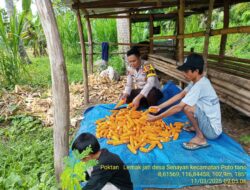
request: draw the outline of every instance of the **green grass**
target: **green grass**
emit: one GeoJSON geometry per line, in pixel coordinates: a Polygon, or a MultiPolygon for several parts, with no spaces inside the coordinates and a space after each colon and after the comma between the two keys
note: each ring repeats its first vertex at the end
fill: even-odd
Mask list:
{"type": "MultiPolygon", "coordinates": [[[[33,87],[46,87],[51,86],[51,73],[50,66],[49,57],[38,57],[36,58],[32,58],[32,64],[28,65],[25,67],[27,71],[26,75],[22,77],[21,82],[20,80],[19,84],[25,84],[29,85],[33,87]]],[[[69,83],[82,81],[82,71],[81,58],[79,57],[75,57],[73,58],[66,58],[66,64],[68,77],[69,83]]]]}
{"type": "MultiPolygon", "coordinates": [[[[51,85],[51,75],[49,58],[47,57],[39,57],[35,58],[31,58],[32,62],[32,64],[28,65],[25,66],[26,72],[21,78],[18,83],[19,84],[24,85],[28,85],[34,87],[50,87],[51,85]]],[[[82,82],[83,80],[81,55],[73,57],[67,57],[66,59],[66,63],[68,79],[69,83],[71,83],[82,82]]],[[[122,59],[118,56],[112,56],[109,61],[109,65],[113,67],[119,74],[124,74],[125,72],[125,66],[122,59]]],[[[94,60],[98,59],[98,57],[95,57],[94,60]]]]}
{"type": "Polygon", "coordinates": [[[42,126],[41,121],[31,116],[18,115],[16,116],[10,117],[5,125],[7,127],[0,127],[0,137],[1,135],[0,144],[0,190],[13,190],[20,189],[18,190],[34,189],[53,190],[57,189],[56,186],[56,182],[54,174],[53,157],[53,128],[47,128],[42,126]]]}
{"type": "Polygon", "coordinates": [[[240,138],[240,142],[245,143],[243,144],[247,144],[250,143],[250,135],[242,135],[240,138]]]}

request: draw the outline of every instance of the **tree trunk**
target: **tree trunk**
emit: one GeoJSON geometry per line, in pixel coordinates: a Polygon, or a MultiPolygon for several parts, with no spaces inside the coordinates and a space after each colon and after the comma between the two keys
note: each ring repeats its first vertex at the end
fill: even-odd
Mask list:
{"type": "MultiPolygon", "coordinates": [[[[23,42],[20,38],[19,43],[18,50],[21,57],[22,61],[26,63],[31,64],[31,62],[24,47],[23,42]]],[[[8,17],[11,18],[13,16],[14,12],[14,5],[13,0],[5,0],[5,4],[8,17]]],[[[16,20],[16,24],[17,22],[17,18],[15,18],[16,20]]]]}
{"type": "Polygon", "coordinates": [[[35,0],[38,12],[42,25],[48,46],[48,50],[50,61],[51,70],[52,78],[52,92],[53,96],[54,116],[54,131],[53,135],[54,139],[54,164],[56,175],[57,181],[59,182],[61,174],[63,170],[63,157],[68,156],[69,144],[69,126],[70,122],[69,117],[69,91],[67,75],[63,51],[60,39],[57,25],[53,10],[52,5],[50,0],[35,0]]]}

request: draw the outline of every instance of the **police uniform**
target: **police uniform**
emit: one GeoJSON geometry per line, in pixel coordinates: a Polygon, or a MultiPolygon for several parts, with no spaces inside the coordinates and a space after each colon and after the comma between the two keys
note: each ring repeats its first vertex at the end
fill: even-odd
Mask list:
{"type": "Polygon", "coordinates": [[[127,75],[127,81],[124,92],[125,93],[129,95],[127,99],[127,103],[128,103],[132,102],[135,97],[139,94],[143,95],[144,99],[143,97],[140,102],[140,106],[145,105],[149,106],[156,105],[157,101],[163,96],[160,90],[161,86],[157,76],[155,70],[151,64],[147,62],[141,64],[140,68],[138,70],[131,67],[128,68],[127,75]]]}

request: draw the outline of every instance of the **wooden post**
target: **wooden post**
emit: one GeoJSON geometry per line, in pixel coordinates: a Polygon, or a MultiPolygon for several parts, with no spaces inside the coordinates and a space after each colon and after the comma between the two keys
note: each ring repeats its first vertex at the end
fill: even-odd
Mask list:
{"type": "Polygon", "coordinates": [[[63,170],[63,157],[68,156],[69,144],[69,126],[70,122],[69,115],[69,90],[65,63],[62,46],[60,40],[58,29],[52,6],[51,1],[49,0],[35,0],[38,12],[43,28],[46,39],[48,46],[48,50],[50,61],[52,80],[52,89],[54,113],[54,127],[53,131],[54,145],[54,164],[56,176],[57,181],[59,182],[61,174],[63,170]]]}
{"type": "MultiPolygon", "coordinates": [[[[89,53],[89,60],[88,60],[90,68],[90,73],[93,74],[93,47],[92,34],[92,30],[90,20],[88,16],[86,16],[87,32],[88,37],[89,53]]],[[[86,13],[87,15],[87,10],[86,13]]]]}
{"type": "Polygon", "coordinates": [[[150,15],[149,29],[149,33],[150,47],[150,51],[149,51],[151,55],[153,52],[153,38],[152,40],[153,36],[153,17],[154,16],[150,15]]]}
{"type": "Polygon", "coordinates": [[[80,16],[80,11],[78,8],[76,11],[77,16],[78,30],[80,41],[81,46],[82,60],[83,75],[84,81],[84,103],[86,106],[89,102],[89,98],[88,83],[88,75],[87,71],[86,56],[86,50],[85,46],[84,37],[82,26],[81,15],[80,16]]]}
{"type": "MultiPolygon", "coordinates": [[[[184,18],[185,2],[185,0],[180,0],[180,6],[178,11],[179,23],[179,35],[183,35],[184,33],[184,25],[185,27],[184,18]]],[[[179,65],[183,64],[184,56],[184,39],[179,39],[179,47],[178,51],[179,65]]]]}
{"type": "MultiPolygon", "coordinates": [[[[129,43],[132,43],[132,26],[131,17],[130,15],[129,17],[129,43]]],[[[129,14],[131,15],[131,13],[129,14]]],[[[131,49],[131,46],[130,47],[131,49]]]]}
{"type": "Polygon", "coordinates": [[[214,0],[210,0],[209,3],[209,9],[207,13],[207,16],[206,31],[204,43],[203,55],[204,61],[204,72],[206,76],[207,73],[207,59],[208,55],[209,43],[209,39],[211,28],[212,12],[213,10],[214,0]]]}
{"type": "MultiPolygon", "coordinates": [[[[228,2],[229,4],[228,0],[224,0],[224,18],[223,27],[224,29],[229,27],[229,6],[228,2]]],[[[227,34],[225,34],[221,36],[220,48],[219,55],[222,58],[225,54],[225,50],[227,39],[227,34]]]]}
{"type": "MultiPolygon", "coordinates": [[[[175,40],[175,56],[174,56],[176,60],[180,59],[178,58],[179,54],[179,49],[178,51],[179,45],[179,41],[177,37],[175,40]]],[[[179,19],[176,18],[175,23],[175,30],[173,35],[176,36],[178,36],[179,32],[179,19]]],[[[179,5],[178,8],[179,10],[179,5]]]]}

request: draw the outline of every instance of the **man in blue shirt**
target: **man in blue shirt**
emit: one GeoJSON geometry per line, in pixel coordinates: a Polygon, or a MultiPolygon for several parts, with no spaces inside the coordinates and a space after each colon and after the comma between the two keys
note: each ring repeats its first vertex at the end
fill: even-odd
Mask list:
{"type": "Polygon", "coordinates": [[[203,74],[204,60],[199,54],[191,53],[185,60],[184,64],[178,67],[177,69],[182,71],[186,79],[190,81],[187,87],[181,92],[165,102],[158,106],[151,106],[159,111],[158,112],[162,109],[170,105],[179,100],[181,100],[179,104],[173,106],[164,112],[156,116],[151,115],[147,116],[149,121],[154,121],[174,114],[180,111],[184,111],[193,126],[186,128],[186,131],[194,131],[196,134],[196,136],[188,142],[183,143],[183,147],[190,150],[194,150],[208,146],[207,139],[215,139],[222,133],[221,116],[220,105],[218,97],[215,91],[210,82],[203,74]]]}

